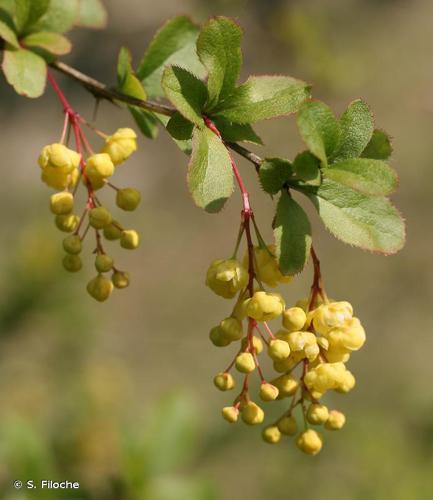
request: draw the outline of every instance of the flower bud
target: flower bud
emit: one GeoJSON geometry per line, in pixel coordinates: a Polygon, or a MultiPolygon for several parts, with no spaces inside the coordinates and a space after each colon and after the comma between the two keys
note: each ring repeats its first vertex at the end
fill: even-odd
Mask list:
{"type": "Polygon", "coordinates": [[[230,407],[224,407],[222,410],[222,415],[224,419],[230,423],[234,423],[237,422],[239,414],[239,410],[232,406],[230,407]]]}
{"type": "Polygon", "coordinates": [[[95,261],[95,266],[97,271],[102,273],[103,272],[107,272],[111,270],[113,266],[113,259],[109,256],[105,254],[100,254],[96,256],[95,261]]]}
{"type": "Polygon", "coordinates": [[[289,331],[297,331],[302,330],[306,322],[307,317],[305,312],[302,308],[298,307],[292,307],[284,311],[283,316],[282,322],[284,327],[289,331]]]}
{"type": "Polygon", "coordinates": [[[227,391],[232,389],[235,387],[235,383],[233,378],[232,375],[226,372],[222,373],[222,372],[216,375],[213,380],[214,384],[219,390],[223,391],[227,391]]]}
{"type": "Polygon", "coordinates": [[[106,239],[111,241],[116,240],[121,238],[121,236],[122,230],[117,222],[113,220],[111,224],[108,225],[103,228],[103,234],[106,239]]]}
{"type": "Polygon", "coordinates": [[[220,326],[221,335],[231,341],[239,340],[243,337],[242,323],[234,317],[229,317],[222,320],[219,326],[220,326]]]}
{"type": "Polygon", "coordinates": [[[288,343],[282,340],[278,339],[274,339],[270,341],[268,349],[268,355],[275,361],[280,361],[286,359],[290,354],[290,348],[288,343]]]}
{"type": "Polygon", "coordinates": [[[137,207],[141,200],[141,195],[139,191],[135,189],[131,188],[126,188],[117,190],[116,199],[116,203],[118,207],[126,211],[134,211],[137,207]]]}
{"type": "Polygon", "coordinates": [[[319,433],[314,430],[310,429],[301,433],[298,437],[296,443],[297,447],[302,451],[307,454],[311,455],[315,455],[319,453],[323,445],[321,437],[319,433]]]}
{"type": "Polygon", "coordinates": [[[277,387],[269,383],[262,383],[260,389],[260,398],[264,401],[271,401],[275,400],[278,396],[279,395],[279,391],[277,387]]]}
{"type": "Polygon", "coordinates": [[[89,212],[89,222],[92,227],[96,229],[102,229],[112,223],[112,217],[109,211],[104,207],[98,207],[92,208],[89,212]]]}
{"type": "Polygon", "coordinates": [[[338,430],[342,428],[344,426],[346,419],[344,414],[340,412],[335,410],[331,410],[329,413],[329,416],[325,424],[325,428],[329,430],[338,430]]]}
{"type": "Polygon", "coordinates": [[[66,192],[54,193],[56,194],[51,195],[50,200],[50,208],[52,212],[56,215],[65,215],[70,213],[73,209],[74,198],[72,193],[66,192]]]}
{"type": "Polygon", "coordinates": [[[121,233],[120,244],[122,248],[129,249],[135,249],[139,246],[140,240],[140,238],[138,232],[134,230],[130,229],[131,230],[123,230],[121,233]]]}
{"type": "Polygon", "coordinates": [[[63,247],[65,251],[69,254],[78,254],[80,253],[82,249],[82,245],[80,237],[77,235],[68,235],[63,241],[63,247]]]}
{"type": "Polygon", "coordinates": [[[289,396],[294,394],[298,388],[299,384],[298,380],[289,374],[285,374],[273,380],[272,383],[274,385],[278,388],[279,392],[279,398],[289,396]]]}
{"type": "Polygon", "coordinates": [[[267,321],[273,319],[282,314],[285,306],[284,302],[280,294],[274,293],[269,293],[262,291],[254,292],[254,296],[246,301],[246,311],[248,316],[258,321],[267,321]]]}
{"type": "Polygon", "coordinates": [[[82,263],[81,258],[77,255],[67,254],[69,255],[65,255],[62,261],[63,266],[67,271],[71,272],[75,272],[79,271],[82,267],[82,263]]]}
{"type": "Polygon", "coordinates": [[[98,275],[90,281],[87,285],[87,290],[90,295],[98,301],[102,302],[108,299],[112,292],[113,286],[112,282],[108,279],[101,275],[98,275]]]}
{"type": "Polygon", "coordinates": [[[240,372],[245,373],[249,373],[255,370],[255,361],[253,356],[251,353],[243,352],[236,357],[235,365],[237,370],[240,372]]]}
{"type": "Polygon", "coordinates": [[[353,307],[347,302],[332,302],[327,304],[323,304],[315,310],[313,318],[313,324],[316,331],[317,332],[325,336],[332,328],[343,326],[347,320],[351,318],[353,313],[353,307]]]}
{"type": "Polygon", "coordinates": [[[210,332],[209,337],[214,346],[220,347],[223,347],[228,346],[231,342],[230,340],[222,336],[220,326],[215,326],[217,327],[212,328],[210,332]]]}
{"type": "MultiPolygon", "coordinates": [[[[252,339],[253,349],[256,354],[260,354],[263,350],[263,343],[259,337],[253,335],[252,339]]],[[[246,337],[242,339],[241,346],[243,350],[246,350],[249,345],[248,337],[246,337]]]]}
{"type": "Polygon", "coordinates": [[[211,263],[206,276],[206,285],[213,290],[216,294],[225,298],[233,298],[236,294],[239,291],[247,285],[248,279],[248,273],[244,267],[235,259],[229,259],[225,260],[217,260],[211,263]]]}
{"type": "Polygon", "coordinates": [[[86,162],[86,167],[85,171],[88,177],[92,180],[99,181],[109,177],[113,175],[114,171],[114,165],[109,155],[105,153],[100,153],[98,154],[94,154],[89,157],[86,162]]]}
{"type": "Polygon", "coordinates": [[[129,128],[120,128],[112,135],[106,138],[105,144],[102,150],[103,153],[107,153],[111,158],[112,162],[117,165],[125,161],[137,148],[136,139],[137,137],[135,132],[129,128]]]}
{"type": "Polygon", "coordinates": [[[242,419],[246,424],[250,425],[254,425],[261,424],[264,419],[264,413],[262,409],[255,403],[250,401],[244,405],[241,410],[241,415],[242,419]]]}
{"type": "MultiPolygon", "coordinates": [[[[256,275],[261,282],[271,287],[275,287],[282,283],[288,283],[293,280],[293,276],[285,276],[281,273],[277,259],[275,255],[276,248],[273,244],[266,247],[254,247],[254,260],[256,275]]],[[[243,261],[244,267],[248,269],[249,259],[248,251],[243,261]]]]}
{"type": "Polygon", "coordinates": [[[130,280],[129,273],[120,271],[115,271],[112,275],[112,280],[113,284],[116,288],[121,289],[128,287],[130,283],[130,280]]]}
{"type": "Polygon", "coordinates": [[[66,215],[56,215],[55,220],[55,224],[57,228],[61,231],[66,232],[71,232],[75,231],[79,223],[80,219],[77,215],[73,214],[68,214],[66,215]]]}
{"type": "Polygon", "coordinates": [[[281,439],[281,433],[277,426],[273,425],[266,427],[262,432],[262,439],[266,442],[270,444],[274,444],[278,443],[281,439]]]}
{"type": "Polygon", "coordinates": [[[318,404],[311,404],[308,409],[307,414],[307,418],[308,422],[314,425],[320,425],[326,422],[328,419],[329,414],[328,409],[326,406],[318,404]]]}
{"type": "Polygon", "coordinates": [[[278,428],[282,434],[289,435],[287,436],[292,436],[296,434],[297,430],[297,424],[296,420],[293,416],[289,415],[291,416],[285,416],[280,419],[277,423],[278,428]]]}

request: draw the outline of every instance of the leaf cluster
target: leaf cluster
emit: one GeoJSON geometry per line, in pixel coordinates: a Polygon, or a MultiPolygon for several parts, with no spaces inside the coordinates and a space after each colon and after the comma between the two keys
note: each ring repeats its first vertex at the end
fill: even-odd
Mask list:
{"type": "Polygon", "coordinates": [[[99,28],[105,26],[106,20],[106,12],[100,0],[0,0],[0,38],[6,43],[3,52],[2,70],[8,83],[12,86],[18,94],[33,98],[41,96],[45,87],[47,72],[47,63],[53,60],[56,56],[68,54],[72,48],[71,43],[64,34],[74,26],[79,26],[91,28],[99,28]]]}

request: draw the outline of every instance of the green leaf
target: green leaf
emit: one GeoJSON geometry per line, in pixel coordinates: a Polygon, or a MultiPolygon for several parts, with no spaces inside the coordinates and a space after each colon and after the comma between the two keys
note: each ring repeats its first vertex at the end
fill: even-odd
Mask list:
{"type": "Polygon", "coordinates": [[[199,31],[199,27],[192,22],[187,16],[181,16],[171,19],[161,27],[154,37],[137,69],[137,76],[142,82],[149,96],[153,98],[165,96],[161,84],[161,78],[164,70],[167,65],[179,65],[201,77],[205,77],[205,70],[198,57],[196,51],[196,42],[199,31]]]}
{"type": "Polygon", "coordinates": [[[9,46],[4,52],[4,57],[2,67],[6,78],[9,84],[13,86],[16,92],[21,95],[32,98],[36,98],[43,94],[45,87],[47,68],[46,64],[43,58],[32,52],[24,49],[15,49],[9,46]]]}
{"type": "Polygon", "coordinates": [[[208,79],[207,84],[209,96],[206,109],[210,110],[220,101],[225,99],[233,90],[239,77],[240,70],[242,63],[241,44],[242,32],[239,26],[231,20],[225,17],[216,17],[208,21],[202,28],[197,41],[197,53],[201,61],[208,71],[208,79]]]}
{"type": "Polygon", "coordinates": [[[366,104],[360,100],[356,100],[351,103],[343,114],[340,120],[341,137],[338,149],[333,155],[333,162],[351,158],[355,158],[359,157],[369,142],[372,136],[374,127],[373,118],[371,112],[366,104]]]}
{"type": "Polygon", "coordinates": [[[308,217],[302,208],[291,197],[287,192],[283,191],[278,203],[274,225],[274,235],[276,247],[276,256],[279,261],[279,266],[282,273],[286,275],[293,275],[301,272],[309,258],[312,239],[311,234],[311,227],[308,217]]]}
{"type": "Polygon", "coordinates": [[[63,33],[72,28],[77,18],[79,10],[79,4],[78,0],[50,0],[49,7],[45,13],[32,27],[32,32],[41,31],[50,31],[58,33],[63,33]]]}
{"type": "Polygon", "coordinates": [[[261,164],[259,170],[259,177],[261,185],[264,191],[270,194],[277,194],[293,175],[292,167],[291,163],[287,160],[279,158],[266,158],[261,164]]]}
{"type": "Polygon", "coordinates": [[[31,0],[30,4],[30,9],[27,21],[26,27],[30,27],[38,21],[47,11],[49,7],[51,0],[31,0]]]}
{"type": "Polygon", "coordinates": [[[29,18],[31,5],[31,0],[15,0],[15,12],[14,16],[16,28],[18,33],[22,33],[26,25],[29,18]]]}
{"type": "Polygon", "coordinates": [[[63,55],[69,53],[72,47],[70,42],[67,38],[60,34],[51,32],[37,32],[29,35],[23,39],[26,46],[31,47],[38,47],[43,49],[47,51],[52,54],[59,55],[63,55]]]}
{"type": "Polygon", "coordinates": [[[183,116],[198,126],[203,126],[202,110],[207,99],[207,90],[205,84],[197,77],[188,71],[180,67],[174,66],[169,66],[164,71],[162,79],[162,86],[167,98],[183,116]]]}
{"type": "Polygon", "coordinates": [[[327,165],[327,159],[332,153],[338,145],[340,133],[338,122],[330,108],[322,102],[318,101],[311,101],[303,104],[298,112],[297,123],[301,136],[309,149],[316,157],[320,159],[323,165],[327,165]]]}
{"type": "Polygon", "coordinates": [[[309,185],[320,185],[321,181],[320,161],[311,153],[308,150],[298,154],[295,158],[292,165],[294,174],[296,179],[301,181],[309,185]]]}
{"type": "Polygon", "coordinates": [[[117,79],[118,87],[121,87],[125,81],[128,74],[132,72],[132,60],[130,51],[125,47],[121,47],[118,57],[117,66],[117,79]]]}
{"type": "Polygon", "coordinates": [[[14,27],[14,24],[12,19],[6,11],[0,10],[0,38],[1,38],[11,45],[16,48],[20,47],[14,27]]]}
{"type": "Polygon", "coordinates": [[[329,168],[323,170],[323,175],[327,178],[351,188],[367,195],[376,196],[383,196],[388,195],[395,191],[398,185],[398,179],[396,173],[387,165],[383,161],[371,159],[359,158],[354,158],[331,165],[329,168]]]}
{"type": "Polygon", "coordinates": [[[107,21],[107,12],[101,0],[79,0],[79,7],[77,24],[84,27],[93,28],[97,29],[106,27],[107,21]]]}
{"type": "Polygon", "coordinates": [[[129,109],[136,123],[140,130],[144,135],[150,139],[155,139],[158,134],[158,121],[156,117],[151,113],[139,108],[131,106],[129,109]]]}
{"type": "Polygon", "coordinates": [[[180,113],[176,112],[170,119],[167,125],[166,129],[174,139],[181,140],[186,140],[191,139],[193,132],[194,125],[188,120],[183,117],[180,113]]]}
{"type": "MultiPolygon", "coordinates": [[[[178,146],[180,150],[189,156],[191,155],[192,151],[192,140],[190,139],[184,140],[180,140],[176,139],[171,136],[176,145],[178,146]]],[[[158,121],[161,124],[166,128],[171,118],[165,115],[159,114],[154,114],[155,117],[158,121]]]]}
{"type": "Polygon", "coordinates": [[[250,124],[239,124],[231,122],[221,117],[215,117],[213,120],[215,125],[219,131],[222,137],[225,142],[240,142],[244,141],[249,142],[256,144],[263,145],[263,143],[261,139],[256,133],[250,124]]]}
{"type": "Polygon", "coordinates": [[[384,160],[388,159],[392,153],[392,149],[391,140],[389,136],[383,131],[379,129],[375,129],[369,142],[360,156],[373,159],[384,160]]]}
{"type": "Polygon", "coordinates": [[[243,84],[235,89],[229,97],[219,104],[212,114],[218,115],[236,123],[254,123],[258,121],[296,112],[309,94],[309,87],[303,82],[290,77],[278,76],[258,76],[256,77],[251,77],[243,84]]]}
{"type": "Polygon", "coordinates": [[[196,128],[193,137],[193,149],[188,169],[188,185],[193,198],[196,204],[210,213],[214,213],[219,211],[233,192],[233,175],[230,157],[226,148],[216,134],[212,132],[208,127],[201,129],[196,128]]]}
{"type": "Polygon", "coordinates": [[[370,197],[329,179],[324,179],[322,185],[313,193],[306,193],[315,206],[328,230],[336,237],[344,242],[370,251],[388,254],[394,254],[403,247],[405,240],[405,225],[400,214],[387,198],[381,197],[370,197]]]}

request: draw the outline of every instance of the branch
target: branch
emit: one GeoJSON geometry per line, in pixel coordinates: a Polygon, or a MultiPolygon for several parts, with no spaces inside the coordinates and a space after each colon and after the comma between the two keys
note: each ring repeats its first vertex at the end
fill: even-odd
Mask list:
{"type": "MultiPolygon", "coordinates": [[[[97,98],[101,98],[111,101],[119,101],[151,112],[168,116],[172,116],[176,110],[174,107],[160,103],[147,100],[142,100],[120,92],[60,61],[55,61],[49,65],[60,72],[79,83],[97,98]]],[[[262,158],[237,143],[226,143],[231,149],[252,163],[257,170],[262,162],[262,158]]]]}

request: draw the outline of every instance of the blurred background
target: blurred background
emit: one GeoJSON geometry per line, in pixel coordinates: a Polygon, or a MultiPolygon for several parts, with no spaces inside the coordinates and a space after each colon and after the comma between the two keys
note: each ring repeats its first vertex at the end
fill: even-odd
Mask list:
{"type": "MultiPolygon", "coordinates": [[[[289,439],[274,447],[262,443],[257,429],[226,425],[219,415],[229,396],[213,389],[212,376],[225,367],[234,353],[210,345],[207,331],[229,312],[229,305],[204,288],[204,276],[210,260],[230,255],[238,228],[239,198],[234,195],[220,216],[209,215],[196,208],[189,197],[185,181],[186,159],[163,131],[155,142],[139,137],[139,151],[116,175],[116,184],[140,188],[144,197],[140,210],[123,218],[143,235],[140,249],[131,253],[113,248],[113,255],[132,276],[132,286],[101,305],[88,297],[84,285],[94,274],[91,256],[79,275],[68,275],[61,267],[61,239],[47,207],[50,190],[40,182],[36,159],[43,144],[58,141],[62,124],[61,108],[50,89],[37,102],[17,97],[5,83],[0,86],[0,147],[3,176],[0,185],[0,205],[2,214],[0,284],[0,498],[7,500],[38,498],[95,500],[230,500],[241,496],[250,500],[318,499],[425,500],[433,497],[433,368],[433,303],[431,207],[432,194],[433,66],[431,58],[433,3],[427,0],[218,0],[106,1],[110,21],[106,31],[73,31],[75,49],[67,62],[107,83],[115,83],[115,62],[121,44],[131,48],[136,65],[155,30],[170,16],[186,12],[201,22],[214,13],[234,16],[245,29],[243,75],[269,73],[290,74],[314,84],[313,93],[341,113],[352,99],[363,97],[375,112],[376,124],[393,135],[395,152],[392,161],[400,176],[401,188],[393,198],[408,220],[408,245],[397,256],[381,257],[347,247],[326,234],[311,210],[317,251],[321,258],[327,291],[333,298],[349,300],[366,326],[369,342],[348,364],[358,380],[356,389],[348,395],[327,397],[327,402],[347,413],[348,421],[343,431],[326,436],[322,454],[313,458],[303,456],[289,439]],[[80,491],[14,491],[12,480],[43,479],[80,481],[80,491]]],[[[259,153],[293,157],[302,147],[292,118],[261,123],[257,128],[266,145],[259,153]]],[[[240,161],[260,226],[270,239],[273,202],[259,190],[252,166],[240,161]]],[[[104,102],[100,105],[96,124],[107,132],[133,124],[127,111],[104,102]]],[[[95,103],[81,87],[59,76],[58,80],[78,111],[91,119],[95,103]]],[[[282,292],[289,304],[308,294],[312,269],[308,269],[282,292]]]]}

